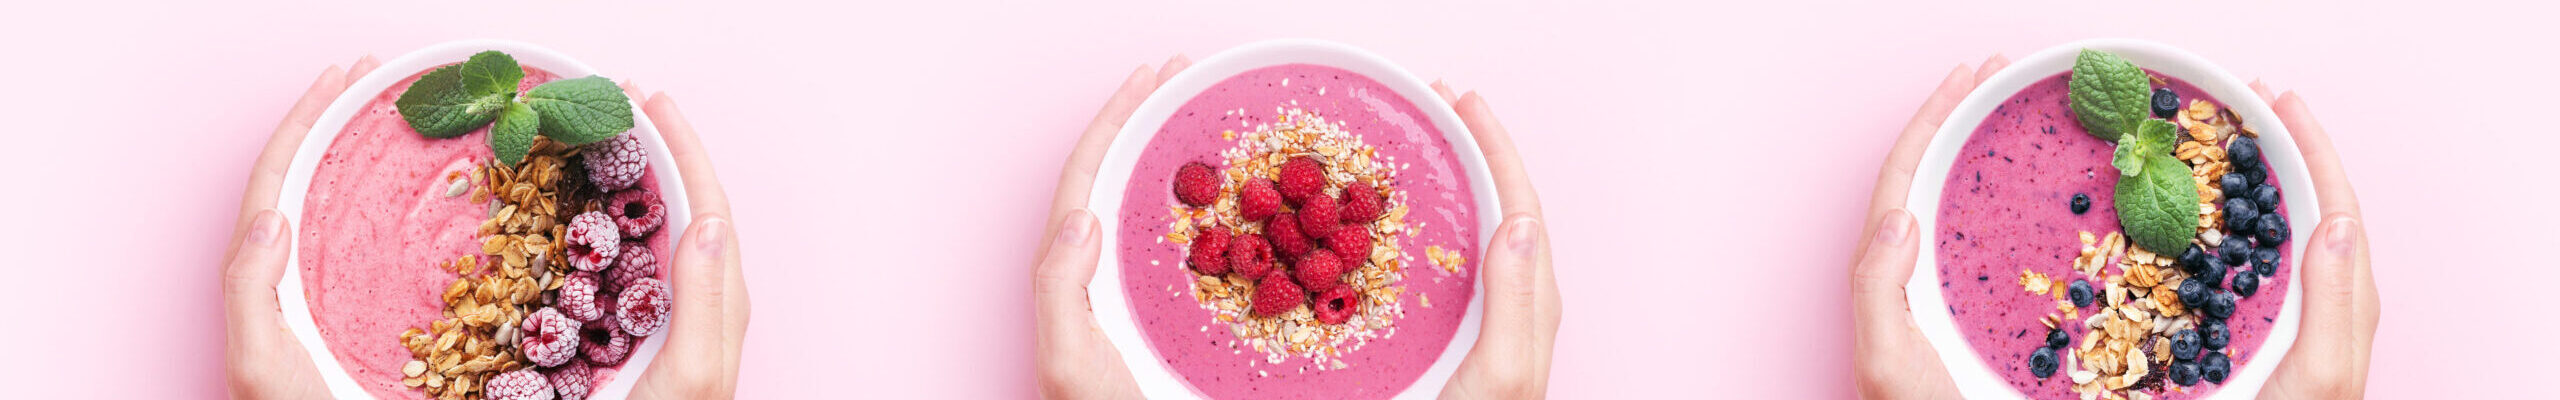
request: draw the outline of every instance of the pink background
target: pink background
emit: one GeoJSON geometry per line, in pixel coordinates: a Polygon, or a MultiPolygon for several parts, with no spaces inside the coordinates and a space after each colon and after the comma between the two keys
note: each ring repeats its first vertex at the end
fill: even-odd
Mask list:
{"type": "Polygon", "coordinates": [[[371,53],[387,58],[442,40],[489,37],[530,41],[569,53],[614,76],[679,95],[716,158],[736,207],[757,308],[740,377],[745,398],[811,397],[853,387],[877,398],[1031,397],[1026,270],[1057,169],[1076,133],[1131,67],[1181,52],[1198,58],[1253,39],[1302,36],[1345,41],[1391,57],[1416,73],[1485,92],[1513,129],[1545,201],[1568,311],[1555,353],[1552,391],[1563,398],[1659,397],[1848,398],[1844,270],[1879,158],[1911,111],[1951,66],[2095,36],[2157,39],[2208,56],[2238,75],[2305,92],[2337,139],[2366,207],[2385,309],[2369,388],[2380,398],[2511,398],[2554,375],[2555,348],[2532,339],[2560,328],[2534,293],[2560,277],[2554,242],[2553,177],[2526,166],[2552,159],[2554,94],[2551,8],[2428,1],[2394,6],[2240,5],[2157,1],[2114,5],[2029,1],[1953,9],[1906,4],[1476,4],[1472,2],[1309,4],[1166,2],[1078,6],[866,1],[795,5],[556,2],[505,6],[408,3],[247,5],[21,2],[1,17],[0,114],[16,126],[0,161],[11,172],[0,207],[20,211],[0,239],[14,279],[0,378],[16,397],[215,398],[223,388],[216,272],[247,166],[273,123],[321,67],[371,53]]]}

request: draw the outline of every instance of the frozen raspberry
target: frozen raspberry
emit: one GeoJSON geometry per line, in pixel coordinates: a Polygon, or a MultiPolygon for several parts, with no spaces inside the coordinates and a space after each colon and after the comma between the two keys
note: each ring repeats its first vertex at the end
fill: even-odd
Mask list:
{"type": "Polygon", "coordinates": [[[1369,230],[1362,226],[1343,226],[1326,237],[1325,244],[1344,260],[1349,269],[1356,269],[1361,260],[1366,260],[1373,251],[1373,239],[1369,230]]]}
{"type": "Polygon", "coordinates": [[[559,400],[582,400],[588,397],[592,389],[593,371],[587,364],[580,362],[570,362],[558,368],[551,369],[543,374],[558,394],[559,400]]]}
{"type": "Polygon", "coordinates": [[[1383,216],[1385,211],[1385,198],[1376,191],[1370,184],[1363,182],[1354,182],[1344,187],[1340,211],[1341,221],[1348,224],[1365,225],[1383,216]]]}
{"type": "Polygon", "coordinates": [[[486,398],[492,400],[553,400],[555,393],[547,378],[534,369],[526,368],[500,374],[489,379],[484,386],[486,398]]]}
{"type": "Polygon", "coordinates": [[[624,242],[624,247],[629,250],[623,252],[615,267],[607,271],[608,288],[616,291],[629,287],[641,278],[651,278],[658,277],[660,266],[654,252],[647,246],[639,242],[624,242]]]}
{"type": "Polygon", "coordinates": [[[1284,201],[1272,182],[1265,179],[1254,179],[1238,190],[1238,207],[1241,215],[1245,220],[1258,222],[1267,220],[1272,216],[1280,212],[1284,201]]]}
{"type": "Polygon", "coordinates": [[[1290,204],[1300,205],[1313,198],[1322,196],[1326,183],[1324,166],[1312,158],[1302,156],[1293,158],[1281,166],[1278,184],[1280,192],[1290,204]]]}
{"type": "Polygon", "coordinates": [[[594,321],[605,315],[605,310],[599,306],[596,296],[603,283],[595,273],[580,271],[568,275],[558,291],[556,302],[561,313],[576,321],[594,321]]]}
{"type": "Polygon", "coordinates": [[[1265,233],[1270,243],[1282,259],[1294,260],[1298,256],[1306,253],[1313,248],[1310,238],[1303,234],[1298,223],[1300,219],[1294,214],[1285,212],[1275,216],[1265,227],[1265,233]]]}
{"type": "Polygon", "coordinates": [[[643,337],[654,335],[666,326],[671,310],[671,296],[665,283],[655,278],[643,278],[624,290],[617,302],[619,308],[615,314],[620,317],[620,326],[623,332],[635,337],[643,337]]]}
{"type": "Polygon", "coordinates": [[[586,212],[573,218],[565,233],[565,240],[570,264],[580,271],[599,271],[611,266],[619,254],[622,242],[619,230],[611,217],[601,212],[586,212]]]}
{"type": "Polygon", "coordinates": [[[580,340],[577,330],[580,326],[580,322],[561,314],[556,308],[545,307],[527,316],[522,323],[525,334],[518,346],[536,365],[546,367],[557,366],[573,359],[578,349],[580,340]]]}
{"type": "Polygon", "coordinates": [[[1299,258],[1293,266],[1297,283],[1304,289],[1310,292],[1323,292],[1339,285],[1342,274],[1346,271],[1339,257],[1329,250],[1317,249],[1299,258]]]}
{"type": "Polygon", "coordinates": [[[1311,238],[1323,238],[1331,234],[1340,223],[1339,202],[1332,197],[1319,195],[1302,201],[1298,210],[1299,220],[1299,230],[1311,238]]]}
{"type": "Polygon", "coordinates": [[[639,188],[634,188],[614,193],[606,204],[606,210],[612,214],[623,238],[630,239],[644,238],[664,225],[666,217],[666,210],[662,200],[656,192],[639,188]]]}
{"type": "Polygon", "coordinates": [[[1203,231],[1198,236],[1193,238],[1188,256],[1190,265],[1201,274],[1213,276],[1223,274],[1229,270],[1227,253],[1232,235],[1228,229],[1219,225],[1203,231]]]}
{"type": "Polygon", "coordinates": [[[582,152],[589,179],[600,191],[608,192],[618,191],[635,185],[647,169],[646,152],[640,140],[634,135],[625,134],[603,141],[587,145],[582,152]]]}
{"type": "Polygon", "coordinates": [[[1361,300],[1357,290],[1347,285],[1339,285],[1328,290],[1322,291],[1311,305],[1317,319],[1321,322],[1328,324],[1337,324],[1345,322],[1358,312],[1361,300]]]}
{"type": "Polygon", "coordinates": [[[1267,274],[1275,268],[1277,261],[1272,252],[1271,245],[1260,235],[1236,235],[1231,240],[1228,251],[1230,269],[1249,279],[1257,279],[1267,274]]]}
{"type": "Polygon", "coordinates": [[[1288,312],[1305,303],[1306,295],[1298,286],[1290,282],[1290,278],[1283,271],[1273,271],[1268,275],[1262,278],[1252,301],[1253,315],[1265,317],[1275,316],[1288,312]]]}
{"type": "Polygon", "coordinates": [[[632,341],[630,337],[620,332],[618,326],[607,326],[605,327],[592,327],[582,330],[582,334],[585,338],[580,351],[590,363],[605,366],[613,366],[621,364],[629,354],[632,341]]]}
{"type": "Polygon", "coordinates": [[[1221,180],[1216,169],[1205,163],[1194,161],[1183,165],[1177,169],[1173,182],[1173,190],[1176,197],[1182,203],[1193,206],[1207,206],[1215,202],[1221,188],[1221,180]]]}

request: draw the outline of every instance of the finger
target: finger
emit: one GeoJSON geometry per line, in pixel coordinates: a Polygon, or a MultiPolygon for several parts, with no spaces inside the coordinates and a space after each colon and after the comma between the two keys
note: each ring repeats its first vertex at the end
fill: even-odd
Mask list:
{"type": "Polygon", "coordinates": [[[2247,85],[2261,100],[2271,105],[2277,100],[2277,95],[2266,85],[2262,81],[2254,80],[2247,85]]]}
{"type": "MultiPolygon", "coordinates": [[[[2304,249],[2304,255],[2298,264],[2303,284],[2303,305],[2298,354],[2313,358],[2342,356],[2354,353],[2358,335],[2371,331],[2362,329],[2367,311],[2359,293],[2367,288],[2356,265],[2357,255],[2363,245],[2363,232],[2360,219],[2344,214],[2330,214],[2317,228],[2304,249]]],[[[2307,362],[2326,364],[2343,360],[2329,359],[2315,359],[2307,362]]]]}
{"type": "Polygon", "coordinates": [[[2311,176],[2324,215],[2342,213],[2360,217],[2360,206],[2332,141],[2302,98],[2294,92],[2284,92],[2273,104],[2273,108],[2299,146],[2311,176]]]}
{"type": "Polygon", "coordinates": [[[1453,90],[1443,81],[1434,81],[1430,86],[1438,95],[1444,103],[1449,104],[1454,107],[1459,98],[1454,90],[1453,90]]]}
{"type": "Polygon", "coordinates": [[[1881,220],[1873,223],[1879,227],[1864,246],[1864,256],[1851,268],[1850,285],[1857,340],[1866,343],[1876,343],[1908,332],[1909,310],[1904,287],[1912,277],[1918,252],[1916,219],[1909,213],[1899,208],[1887,209],[1881,220]]]}
{"type": "Polygon", "coordinates": [[[1500,234],[1487,252],[1483,267],[1486,302],[1483,321],[1483,339],[1498,343],[1497,348],[1515,347],[1519,344],[1531,343],[1538,333],[1543,331],[1540,292],[1543,287],[1538,269],[1539,254],[1543,249],[1543,225],[1535,216],[1519,215],[1510,217],[1500,227],[1500,234]]]}
{"type": "Polygon", "coordinates": [[[346,83],[350,85],[368,75],[379,67],[380,61],[371,55],[367,55],[360,58],[349,67],[344,79],[346,83]]]}
{"type": "Polygon", "coordinates": [[[275,288],[284,272],[292,238],[292,228],[282,213],[269,209],[257,211],[247,224],[249,231],[242,239],[223,271],[226,318],[232,347],[238,349],[242,343],[261,343],[281,331],[280,313],[275,288]]]}
{"type": "MultiPolygon", "coordinates": [[[[1973,88],[1975,68],[1959,65],[1947,75],[1910,120],[1890,151],[1882,166],[1870,204],[1871,214],[1866,221],[1882,221],[1882,210],[1900,207],[1905,201],[1914,170],[1932,138],[1954,109],[1973,88]]],[[[1861,237],[1873,236],[1876,226],[1871,224],[1862,230],[1861,237]]],[[[1859,259],[1865,258],[1862,250],[1859,259]]]]}
{"type": "Polygon", "coordinates": [[[1032,286],[1034,292],[1037,329],[1044,338],[1063,338],[1078,334],[1086,327],[1082,322],[1092,317],[1087,288],[1093,277],[1099,260],[1098,222],[1092,213],[1083,209],[1075,209],[1063,216],[1059,231],[1052,234],[1045,257],[1034,269],[1032,286]]]}
{"type": "Polygon", "coordinates": [[[671,95],[659,93],[650,97],[643,107],[666,143],[682,178],[692,213],[700,215],[729,216],[731,211],[722,185],[696,131],[671,95]]]}
{"type": "Polygon", "coordinates": [[[661,351],[661,356],[676,362],[699,363],[725,362],[727,349],[729,345],[727,311],[728,290],[732,287],[726,280],[729,273],[727,266],[731,256],[733,228],[726,218],[714,216],[698,220],[689,226],[680,238],[682,245],[675,249],[670,272],[674,308],[667,329],[668,334],[667,345],[661,351]]]}
{"type": "Polygon", "coordinates": [[[1156,85],[1160,85],[1177,75],[1191,65],[1191,61],[1185,56],[1177,54],[1166,61],[1157,73],[1155,79],[1156,85]]]}
{"type": "Polygon", "coordinates": [[[2010,61],[2003,55],[1995,54],[1984,61],[1974,74],[1974,81],[1973,86],[1978,87],[1984,82],[2009,65],[2010,61]]]}
{"type": "MultiPolygon", "coordinates": [[[[1058,216],[1071,210],[1084,208],[1098,167],[1115,137],[1137,108],[1155,88],[1154,73],[1148,66],[1139,66],[1125,79],[1123,85],[1109,98],[1080,138],[1062,170],[1058,185],[1055,189],[1052,209],[1049,215],[1058,216]]],[[[1061,219],[1047,222],[1044,232],[1057,232],[1061,219]]],[[[1043,241],[1052,239],[1044,236],[1043,241]]]]}
{"type": "Polygon", "coordinates": [[[1483,153],[1497,189],[1504,215],[1509,216],[1525,214],[1534,217],[1543,217],[1539,200],[1513,141],[1502,123],[1496,118],[1487,101],[1477,92],[1468,92],[1460,97],[1455,106],[1456,112],[1472,133],[1483,153]]]}
{"type": "Polygon", "coordinates": [[[624,91],[626,96],[632,99],[646,100],[645,92],[636,82],[636,80],[625,80],[616,85],[624,91]]]}
{"type": "MultiPolygon", "coordinates": [[[[281,186],[292,159],[320,113],[346,88],[348,78],[345,72],[335,66],[325,68],[272,132],[267,144],[253,164],[235,226],[232,247],[237,249],[241,236],[248,228],[254,213],[274,207],[281,186]]],[[[226,259],[237,255],[227,254],[226,259]]]]}

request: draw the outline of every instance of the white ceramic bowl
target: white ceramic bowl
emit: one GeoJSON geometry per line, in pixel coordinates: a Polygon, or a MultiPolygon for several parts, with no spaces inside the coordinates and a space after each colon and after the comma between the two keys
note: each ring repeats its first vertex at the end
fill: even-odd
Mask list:
{"type": "MultiPolygon", "coordinates": [[[[1103,250],[1098,271],[1088,289],[1097,318],[1149,398],[1196,398],[1202,396],[1166,366],[1140,332],[1121,282],[1118,252],[1120,206],[1136,162],[1154,136],[1173,113],[1203,91],[1235,75],[1258,68],[1288,64],[1316,64],[1352,71],[1376,80],[1416,106],[1445,137],[1473,185],[1478,227],[1477,248],[1484,248],[1499,220],[1498,192],[1478,145],[1452,108],[1424,81],[1376,54],[1340,43],[1300,39],[1284,39],[1250,43],[1203,59],[1164,83],[1138,107],[1130,121],[1121,129],[1102,162],[1087,205],[1102,223],[1103,250]]],[[[1437,395],[1479,334],[1484,294],[1479,280],[1457,331],[1438,359],[1412,384],[1396,397],[1423,398],[1437,395]]]]}
{"type": "MultiPolygon", "coordinates": [[[[594,69],[560,53],[545,48],[518,42],[494,40],[463,40],[432,45],[388,61],[354,83],[322,113],[295,154],[278,198],[278,210],[293,221],[300,221],[314,171],[326,151],[354,115],[393,84],[443,65],[460,62],[481,51],[496,50],[511,55],[521,65],[549,71],[567,79],[597,74],[594,69]]],[[[289,258],[288,268],[277,287],[278,299],[287,325],[311,356],[332,394],[339,398],[372,398],[337,361],[319,334],[304,293],[297,243],[294,255],[289,258]]],[[[647,116],[634,104],[635,127],[627,133],[639,137],[649,153],[649,163],[668,211],[664,232],[682,232],[689,225],[690,207],[680,176],[666,145],[647,116]]],[[[644,339],[608,384],[595,389],[591,398],[610,399],[626,397],[638,377],[664,345],[664,332],[644,339]]]]}
{"type": "MultiPolygon", "coordinates": [[[[2189,82],[2227,106],[2260,134],[2262,153],[2279,182],[2295,239],[2285,242],[2293,255],[2288,261],[2297,266],[2306,238],[2320,222],[2317,196],[2297,145],[2269,105],[2241,80],[2196,54],[2155,42],[2123,39],[2094,39],[2052,47],[2019,59],[1982,83],[1960,103],[1933,138],[1915,173],[1906,206],[1916,216],[1923,243],[1936,243],[1937,211],[1953,159],[1979,124],[2001,103],[2035,82],[2070,71],[2081,48],[2109,51],[2145,68],[2189,82]]],[[[2024,397],[1983,361],[1957,329],[1940,290],[1935,246],[1924,245],[1906,292],[1914,318],[1948,368],[1960,391],[1968,398],[2020,398],[2024,397]]],[[[2301,291],[2299,267],[2286,267],[2283,272],[2292,276],[2278,319],[2254,358],[2238,368],[2212,398],[2252,398],[2290,348],[2298,332],[2301,291]]]]}

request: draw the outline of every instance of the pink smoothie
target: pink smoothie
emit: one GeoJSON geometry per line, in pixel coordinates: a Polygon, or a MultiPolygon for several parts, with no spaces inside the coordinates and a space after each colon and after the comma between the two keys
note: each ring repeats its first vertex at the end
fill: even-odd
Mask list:
{"type": "Polygon", "coordinates": [[[1122,277],[1135,317],[1160,359],[1199,393],[1215,398],[1387,398],[1411,385],[1449,345],[1472,297],[1477,230],[1472,187],[1445,138],[1411,102],[1376,81],[1350,71],[1317,65],[1293,64],[1252,70],[1226,79],[1186,103],[1164,124],[1139,158],[1121,208],[1119,237],[1122,277]],[[1302,357],[1275,365],[1240,340],[1191,296],[1192,274],[1183,267],[1184,246],[1159,240],[1172,223],[1170,178],[1177,167],[1191,160],[1219,164],[1219,153],[1236,145],[1220,135],[1226,130],[1243,131],[1276,118],[1274,108],[1293,105],[1337,122],[1377,150],[1381,159],[1411,166],[1401,170],[1393,188],[1410,194],[1408,223],[1421,227],[1421,235],[1403,238],[1410,260],[1424,260],[1424,245],[1435,245],[1467,255],[1470,263],[1454,276],[1417,262],[1406,270],[1403,316],[1391,332],[1341,356],[1348,369],[1318,370],[1302,357]],[[1247,117],[1230,116],[1229,110],[1246,109],[1247,117]],[[1428,308],[1416,296],[1428,296],[1428,308]]]}
{"type": "MultiPolygon", "coordinates": [[[[489,214],[488,204],[470,202],[470,195],[447,197],[447,172],[466,173],[494,156],[487,143],[486,128],[452,139],[431,139],[417,134],[401,117],[393,103],[423,72],[393,86],[366,104],[329,146],[314,173],[300,224],[298,260],[309,306],[322,338],[339,363],[372,395],[379,398],[423,398],[424,393],[401,385],[401,367],[412,359],[409,351],[397,343],[400,333],[442,317],[443,301],[438,297],[457,275],[437,266],[481,251],[476,229],[489,214]]],[[[519,91],[558,78],[548,72],[527,67],[519,91]]],[[[663,260],[667,259],[667,234],[654,234],[649,247],[663,260]]],[[[642,184],[654,190],[654,177],[642,184]]],[[[597,373],[609,378],[611,367],[597,373]]]]}
{"type": "MultiPolygon", "coordinates": [[[[2088,135],[2068,107],[2068,72],[2038,82],[2006,100],[1974,131],[1949,171],[1938,215],[1937,238],[1939,281],[1958,328],[1987,365],[2033,399],[2078,399],[2061,371],[2048,378],[2038,379],[2029,370],[2029,354],[2044,344],[2046,329],[2038,320],[2055,310],[2054,298],[2027,292],[2016,283],[2021,268],[2057,277],[2077,277],[2070,265],[2082,246],[2077,233],[2121,231],[2113,201],[2113,188],[2120,174],[2111,164],[2114,144],[2088,135]],[[2088,194],[2092,205],[2085,214],[2072,214],[2068,205],[2074,194],[2088,194]]],[[[2285,264],[2273,278],[2262,280],[2256,296],[2243,297],[2229,323],[2233,371],[2252,360],[2279,312],[2290,277],[2292,254],[2284,249],[2285,264]]],[[[2185,82],[2169,78],[2169,87],[2184,99],[2212,100],[2205,92],[2185,82]]],[[[2194,398],[2212,392],[2215,384],[2200,381],[2197,387],[2162,393],[2164,399],[2194,398]]],[[[2077,324],[2065,324],[2076,344],[2088,331],[2077,324]]]]}

